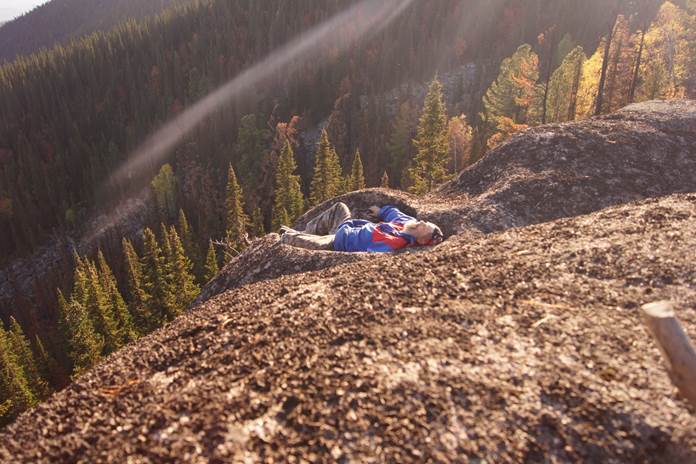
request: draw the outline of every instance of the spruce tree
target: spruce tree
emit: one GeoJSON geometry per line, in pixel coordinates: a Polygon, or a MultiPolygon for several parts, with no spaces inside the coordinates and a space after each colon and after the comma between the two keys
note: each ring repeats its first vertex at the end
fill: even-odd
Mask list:
{"type": "Polygon", "coordinates": [[[146,334],[158,327],[156,318],[151,310],[152,300],[152,295],[145,289],[144,274],[142,264],[131,242],[124,238],[122,242],[126,267],[128,283],[127,287],[129,299],[129,310],[133,317],[135,325],[140,334],[146,334]]]}
{"type": "Polygon", "coordinates": [[[134,340],[138,337],[131,315],[123,298],[119,290],[117,281],[101,250],[98,253],[99,278],[104,292],[107,299],[107,303],[114,318],[117,326],[118,344],[122,346],[134,340]]]}
{"type": "Polygon", "coordinates": [[[107,294],[102,286],[96,266],[93,262],[85,261],[85,270],[87,281],[87,299],[86,308],[95,330],[104,338],[104,355],[114,352],[121,346],[118,326],[115,315],[113,313],[107,294]]]}
{"type": "Polygon", "coordinates": [[[380,181],[380,187],[383,188],[390,188],[390,180],[387,171],[384,171],[380,181]]]}
{"type": "Polygon", "coordinates": [[[158,174],[152,180],[151,185],[154,195],[156,203],[162,219],[167,219],[174,218],[177,211],[176,188],[176,178],[173,170],[171,164],[164,164],[161,168],[158,174]]]}
{"type": "Polygon", "coordinates": [[[219,270],[216,251],[212,240],[209,243],[209,245],[205,268],[205,272],[204,281],[208,282],[217,276],[219,272],[219,270]]]}
{"type": "Polygon", "coordinates": [[[417,130],[417,136],[413,142],[418,151],[413,166],[410,170],[410,176],[414,184],[411,188],[412,193],[421,194],[432,191],[436,185],[448,179],[447,167],[449,154],[447,115],[442,92],[442,85],[436,78],[432,82],[425,100],[423,110],[417,130]]]}
{"type": "Polygon", "coordinates": [[[152,297],[150,309],[153,315],[154,328],[160,326],[166,322],[172,320],[178,314],[174,297],[171,286],[171,278],[169,274],[169,267],[154,233],[147,227],[144,232],[144,247],[142,259],[143,277],[143,287],[148,294],[152,297]]]}
{"type": "Polygon", "coordinates": [[[10,330],[8,334],[11,347],[17,358],[18,362],[24,373],[26,379],[34,397],[37,399],[45,398],[48,394],[48,385],[44,377],[42,377],[39,371],[36,359],[32,350],[31,346],[24,333],[21,327],[14,317],[10,318],[10,330]]]}
{"type": "Polygon", "coordinates": [[[35,337],[35,344],[34,342],[36,356],[35,356],[37,368],[41,377],[47,381],[49,394],[51,391],[51,386],[58,386],[63,375],[63,373],[54,357],[49,354],[38,334],[35,337]]]}
{"type": "Polygon", "coordinates": [[[233,252],[239,254],[247,247],[247,235],[246,228],[248,220],[243,208],[243,191],[237,180],[235,171],[230,163],[228,171],[228,179],[226,197],[226,209],[227,213],[226,224],[226,239],[228,246],[232,248],[233,252]]]}
{"type": "Polygon", "coordinates": [[[317,205],[334,197],[341,193],[342,187],[342,170],[338,156],[334,148],[329,141],[327,132],[323,129],[320,141],[315,154],[314,175],[311,183],[310,192],[310,201],[313,206],[317,205]]]}
{"type": "Polygon", "coordinates": [[[415,150],[412,144],[417,123],[417,111],[408,102],[401,104],[394,124],[387,148],[389,155],[389,170],[396,181],[397,185],[403,188],[405,185],[405,178],[409,177],[407,171],[415,150]]]}
{"type": "Polygon", "coordinates": [[[261,209],[257,207],[253,210],[252,217],[251,233],[254,238],[262,237],[266,234],[265,229],[264,222],[264,218],[261,209]]]}
{"type": "Polygon", "coordinates": [[[12,348],[12,344],[9,335],[0,323],[0,425],[7,424],[23,411],[35,405],[37,401],[30,388],[29,383],[18,359],[18,357],[12,348]]]}
{"type": "Polygon", "coordinates": [[[355,191],[364,189],[366,185],[364,174],[363,166],[359,149],[357,149],[355,155],[354,160],[352,166],[349,190],[351,191],[355,191]]]}
{"type": "Polygon", "coordinates": [[[275,195],[273,213],[273,230],[277,231],[281,225],[289,225],[303,213],[304,209],[304,199],[301,189],[299,176],[294,174],[297,168],[291,144],[286,141],[279,158],[276,175],[275,195]]]}
{"type": "Polygon", "coordinates": [[[61,324],[64,328],[68,342],[69,348],[69,356],[72,362],[73,379],[83,372],[87,370],[98,362],[101,358],[104,345],[103,337],[95,331],[90,318],[85,308],[76,298],[72,297],[68,303],[64,297],[61,291],[58,289],[58,301],[61,318],[61,324]]]}
{"type": "Polygon", "coordinates": [[[201,261],[201,255],[199,246],[194,239],[194,235],[183,209],[180,209],[178,219],[178,233],[183,244],[186,255],[190,258],[194,265],[194,270],[200,269],[201,261]]]}
{"type": "Polygon", "coordinates": [[[582,76],[582,68],[587,58],[582,47],[578,46],[572,50],[566,55],[561,64],[553,73],[549,85],[549,90],[547,114],[547,122],[563,122],[575,119],[578,93],[582,76]]]}
{"type": "Polygon", "coordinates": [[[189,258],[187,257],[182,243],[175,228],[171,226],[170,231],[170,241],[172,249],[172,258],[171,265],[173,273],[173,287],[176,300],[176,305],[179,312],[186,310],[200,293],[200,289],[195,281],[195,277],[193,273],[193,265],[189,258]]]}
{"type": "MultiPolygon", "coordinates": [[[[160,223],[160,234],[159,232],[161,247],[162,255],[165,263],[165,267],[169,267],[169,264],[171,260],[172,252],[172,246],[171,246],[169,233],[167,227],[164,223],[160,223]]],[[[166,272],[170,272],[169,268],[166,272]]]]}
{"type": "Polygon", "coordinates": [[[502,134],[498,142],[511,135],[510,130],[518,131],[535,122],[543,104],[543,93],[537,83],[539,76],[539,59],[529,44],[522,44],[512,56],[503,60],[498,77],[491,85],[483,97],[484,112],[481,116],[490,135],[502,134]]]}

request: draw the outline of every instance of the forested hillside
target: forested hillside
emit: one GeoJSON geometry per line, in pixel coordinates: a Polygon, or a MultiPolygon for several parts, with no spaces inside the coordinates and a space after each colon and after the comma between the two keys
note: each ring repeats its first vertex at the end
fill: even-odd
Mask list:
{"type": "MultiPolygon", "coordinates": [[[[86,257],[76,255],[53,277],[34,281],[35,294],[0,301],[0,316],[15,317],[32,342],[30,351],[8,342],[5,354],[29,366],[39,362],[43,375],[55,389],[135,337],[152,331],[184,310],[202,285],[254,238],[293,221],[309,207],[344,192],[377,185],[426,194],[522,129],[550,122],[563,122],[611,112],[631,102],[659,98],[679,98],[696,94],[696,5],[692,2],[575,0],[423,0],[414,2],[386,28],[375,32],[346,53],[322,49],[323,60],[308,60],[292,72],[278,73],[257,83],[254,91],[207,118],[171,152],[167,163],[154,163],[123,178],[111,177],[150,133],[276,49],[358,1],[209,0],[171,11],[142,23],[130,22],[71,44],[21,58],[0,68],[0,262],[29,254],[54,237],[80,237],[85,221],[139,194],[152,199],[154,213],[139,225],[144,231],[133,236],[96,236],[86,257]]],[[[34,371],[27,367],[13,390],[16,399],[8,418],[46,394],[29,379],[34,371]]],[[[17,288],[10,275],[7,287],[17,288]]]]}
{"type": "Polygon", "coordinates": [[[156,14],[173,5],[189,3],[193,0],[113,0],[105,1],[83,0],[52,0],[26,14],[7,23],[0,31],[0,62],[13,59],[19,55],[26,55],[59,43],[66,43],[71,39],[80,37],[98,31],[108,31],[119,23],[131,19],[139,19],[156,14]]]}

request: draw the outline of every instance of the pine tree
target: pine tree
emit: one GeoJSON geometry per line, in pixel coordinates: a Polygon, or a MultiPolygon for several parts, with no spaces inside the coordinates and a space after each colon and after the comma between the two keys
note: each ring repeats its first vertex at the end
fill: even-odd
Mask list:
{"type": "Polygon", "coordinates": [[[148,228],[144,230],[144,249],[142,259],[142,267],[144,272],[143,287],[148,294],[152,296],[151,305],[155,327],[159,327],[167,321],[173,320],[177,313],[175,299],[171,286],[171,278],[169,274],[169,267],[154,233],[148,228]]]}
{"type": "Polygon", "coordinates": [[[157,319],[151,310],[152,296],[145,288],[144,275],[142,264],[131,242],[124,237],[122,243],[128,280],[129,310],[133,316],[135,324],[139,333],[144,334],[148,333],[157,327],[157,319]]]}
{"type": "Polygon", "coordinates": [[[390,188],[390,182],[389,177],[387,171],[384,171],[380,181],[380,187],[383,188],[390,188]]]}
{"type": "Polygon", "coordinates": [[[349,191],[355,191],[364,189],[366,186],[364,175],[363,166],[359,149],[356,151],[351,171],[349,187],[349,191]]]}
{"type": "Polygon", "coordinates": [[[64,374],[62,372],[55,358],[48,353],[41,339],[37,334],[35,337],[35,356],[37,368],[41,377],[47,381],[49,394],[51,391],[51,385],[55,386],[60,385],[60,380],[64,374]]]}
{"type": "Polygon", "coordinates": [[[215,248],[212,239],[209,243],[209,245],[206,262],[204,279],[207,283],[218,275],[219,271],[217,256],[215,248]]]}
{"type": "Polygon", "coordinates": [[[166,164],[161,167],[159,172],[154,178],[151,183],[152,188],[158,209],[163,219],[174,218],[177,211],[176,186],[176,178],[173,170],[171,164],[166,164]]]}
{"type": "Polygon", "coordinates": [[[237,180],[235,172],[231,164],[228,170],[228,179],[226,197],[226,208],[227,212],[226,229],[226,238],[228,246],[237,254],[242,252],[247,247],[247,236],[246,227],[248,222],[248,218],[243,209],[243,194],[242,189],[237,180]]]}
{"type": "Polygon", "coordinates": [[[275,196],[273,212],[273,230],[277,231],[281,225],[289,225],[303,213],[304,209],[304,198],[301,191],[300,182],[300,177],[294,174],[297,168],[292,148],[287,140],[279,158],[276,174],[276,181],[275,196]]]}
{"type": "Polygon", "coordinates": [[[262,237],[266,234],[265,229],[264,222],[264,218],[261,209],[257,207],[254,210],[252,216],[251,235],[256,238],[262,237]]]}
{"type": "Polygon", "coordinates": [[[529,124],[535,122],[543,101],[543,94],[537,84],[539,76],[538,66],[539,60],[529,44],[524,44],[518,48],[514,54],[501,63],[499,75],[484,95],[483,102],[484,111],[481,118],[487,126],[487,131],[490,135],[499,134],[509,137],[511,128],[520,129],[525,128],[529,124]]]}
{"type": "Polygon", "coordinates": [[[186,255],[190,258],[194,265],[194,270],[199,270],[201,266],[201,256],[200,249],[193,236],[193,233],[183,209],[180,209],[178,219],[178,233],[183,244],[186,255]]]}
{"type": "Polygon", "coordinates": [[[103,337],[95,331],[90,318],[85,308],[75,297],[75,290],[69,302],[64,297],[62,293],[58,289],[58,303],[61,316],[61,324],[64,328],[69,345],[69,355],[73,365],[72,367],[73,379],[100,361],[104,344],[103,337]]]}
{"type": "Polygon", "coordinates": [[[250,114],[242,117],[239,124],[237,142],[235,146],[235,151],[238,155],[240,172],[244,173],[249,181],[245,183],[245,187],[255,186],[255,182],[260,177],[261,165],[266,150],[269,144],[272,133],[263,124],[259,124],[259,118],[254,114],[250,114]],[[264,127],[258,128],[259,125],[264,127]]]}
{"type": "Polygon", "coordinates": [[[172,248],[172,258],[171,265],[173,272],[173,288],[175,293],[176,305],[179,311],[186,310],[200,293],[200,289],[196,283],[193,271],[193,266],[189,258],[187,257],[182,243],[175,228],[171,226],[170,233],[170,240],[172,248]]]}
{"type": "Polygon", "coordinates": [[[159,234],[163,259],[165,266],[166,270],[165,275],[171,280],[170,276],[171,270],[169,264],[171,262],[172,254],[172,247],[168,230],[166,225],[162,222],[160,225],[160,230],[159,234]]]}
{"type": "Polygon", "coordinates": [[[429,192],[438,184],[448,179],[447,166],[449,151],[447,133],[447,118],[442,91],[442,85],[436,78],[432,82],[425,100],[423,110],[417,130],[417,136],[413,143],[418,151],[413,166],[410,170],[410,176],[414,184],[411,189],[412,193],[421,194],[429,192]]]}
{"type": "Polygon", "coordinates": [[[16,354],[13,349],[9,335],[0,323],[0,425],[7,424],[23,411],[35,405],[37,401],[30,388],[29,383],[23,370],[16,354]]]}
{"type": "Polygon", "coordinates": [[[106,297],[108,305],[116,323],[118,341],[118,345],[122,346],[138,338],[138,334],[133,323],[131,315],[123,298],[119,290],[117,281],[101,250],[98,251],[98,269],[101,285],[106,297]]]}
{"type": "Polygon", "coordinates": [[[329,141],[327,132],[323,129],[320,141],[315,154],[314,174],[311,185],[310,192],[310,201],[312,205],[317,205],[335,197],[342,192],[342,170],[338,156],[334,148],[329,141]]]}
{"type": "Polygon", "coordinates": [[[120,341],[120,336],[116,319],[111,307],[109,299],[104,289],[101,284],[98,272],[95,264],[89,261],[85,261],[85,267],[84,271],[86,275],[87,289],[87,298],[86,309],[91,319],[94,329],[104,338],[104,355],[114,352],[121,346],[120,341]]]}
{"type": "Polygon", "coordinates": [[[398,186],[404,187],[405,183],[403,181],[407,175],[407,169],[415,151],[412,143],[415,133],[417,122],[417,114],[413,107],[407,102],[400,105],[398,114],[393,127],[387,148],[389,155],[389,170],[392,178],[396,179],[398,186]]]}
{"type": "Polygon", "coordinates": [[[568,53],[563,60],[560,66],[556,69],[552,75],[549,87],[549,93],[547,113],[547,122],[562,122],[574,120],[576,111],[577,99],[582,73],[583,66],[587,58],[582,47],[578,46],[568,53]]]}
{"type": "Polygon", "coordinates": [[[10,329],[8,335],[10,345],[16,356],[19,364],[23,371],[33,396],[37,399],[45,398],[48,394],[49,389],[46,380],[40,374],[35,357],[30,344],[25,335],[21,327],[14,317],[10,317],[10,329]]]}

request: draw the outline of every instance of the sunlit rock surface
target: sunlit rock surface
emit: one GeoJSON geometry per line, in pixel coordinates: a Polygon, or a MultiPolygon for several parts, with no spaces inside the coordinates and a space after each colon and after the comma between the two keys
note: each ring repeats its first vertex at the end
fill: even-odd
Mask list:
{"type": "MultiPolygon", "coordinates": [[[[538,128],[517,136],[431,196],[419,199],[400,193],[376,190],[351,194],[343,198],[358,216],[370,203],[390,202],[443,225],[449,240],[432,250],[375,256],[307,252],[280,245],[273,234],[255,243],[206,288],[207,300],[167,326],[119,352],[0,434],[0,461],[11,462],[439,462],[696,462],[696,416],[670,383],[656,347],[640,323],[639,305],[664,298],[672,300],[687,331],[696,337],[696,178],[696,115],[694,103],[650,103],[614,115],[579,123],[538,128]]],[[[320,211],[325,205],[301,218],[297,226],[320,211]]]]}

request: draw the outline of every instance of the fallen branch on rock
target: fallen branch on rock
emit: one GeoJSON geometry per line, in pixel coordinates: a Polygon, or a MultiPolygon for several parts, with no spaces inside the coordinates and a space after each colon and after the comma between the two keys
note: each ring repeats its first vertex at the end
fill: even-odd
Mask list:
{"type": "Polygon", "coordinates": [[[647,304],[642,307],[642,316],[645,324],[657,343],[667,363],[668,373],[673,383],[694,408],[696,408],[696,352],[690,339],[675,316],[672,304],[667,301],[654,302],[656,303],[647,304]]]}

